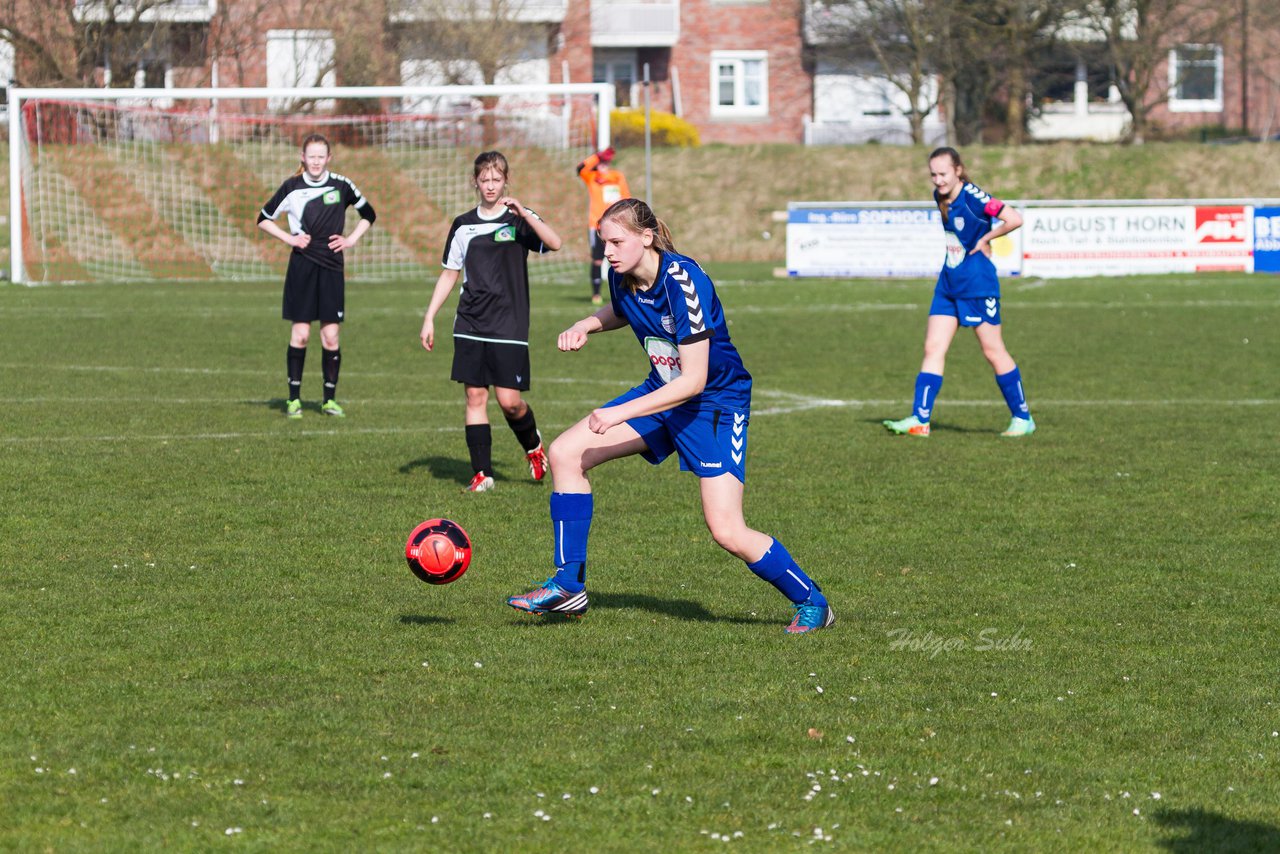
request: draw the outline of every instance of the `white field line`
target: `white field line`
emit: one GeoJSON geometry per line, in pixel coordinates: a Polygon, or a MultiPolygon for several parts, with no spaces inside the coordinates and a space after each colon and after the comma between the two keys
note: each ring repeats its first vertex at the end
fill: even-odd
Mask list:
{"type": "MultiPolygon", "coordinates": [[[[910,408],[910,401],[905,399],[842,399],[809,397],[792,393],[765,390],[756,392],[754,396],[772,401],[772,405],[752,407],[752,417],[784,414],[826,408],[910,408]]],[[[1130,399],[1064,400],[1032,398],[1031,403],[1037,412],[1045,408],[1134,407],[1177,407],[1186,406],[1209,407],[1247,407],[1280,405],[1280,398],[1234,399],[1130,399]]],[[[997,394],[989,398],[974,400],[945,398],[943,405],[947,407],[1000,407],[1002,403],[997,394]]]]}
{"type": "MultiPolygon", "coordinates": [[[[298,428],[282,425],[280,429],[251,431],[231,431],[184,434],[145,434],[137,433],[24,437],[0,437],[0,447],[82,442],[116,443],[125,442],[233,441],[259,439],[284,439],[290,441],[300,437],[443,434],[461,432],[462,427],[406,427],[364,428],[345,426],[326,429],[298,428]]],[[[842,399],[809,397],[792,393],[766,390],[757,392],[757,397],[777,401],[772,405],[752,408],[752,417],[776,416],[820,409],[897,409],[909,406],[909,401],[902,399],[842,399]]],[[[1046,409],[1104,407],[1205,407],[1224,408],[1272,406],[1280,405],[1280,399],[1127,399],[1071,400],[1033,399],[1037,412],[1046,409]]],[[[995,396],[978,400],[946,399],[948,407],[999,407],[1001,403],[995,396]]],[[[176,405],[209,404],[210,400],[149,398],[145,401],[154,404],[172,403],[176,405]]],[[[357,405],[417,406],[424,401],[410,400],[351,402],[357,405]]],[[[87,399],[77,398],[64,401],[70,403],[98,401],[104,403],[121,402],[120,398],[87,399]]],[[[598,405],[599,401],[585,401],[583,408],[598,405]]],[[[237,401],[265,405],[268,401],[237,401]]]]}
{"type": "MultiPolygon", "coordinates": [[[[1109,311],[1136,309],[1280,308],[1280,299],[1207,299],[1099,300],[1010,301],[1006,296],[1005,303],[1010,310],[1100,310],[1109,311]]],[[[801,302],[775,306],[735,305],[731,314],[775,315],[900,312],[920,311],[928,305],[933,290],[929,288],[927,297],[922,293],[920,301],[902,302],[849,301],[845,302],[801,302]]],[[[0,305],[0,316],[17,318],[53,316],[86,320],[109,319],[121,313],[99,308],[55,308],[0,305]]],[[[155,316],[181,316],[185,318],[204,319],[259,316],[263,311],[249,307],[175,308],[170,311],[152,311],[155,316]]],[[[416,319],[423,315],[419,311],[387,306],[369,306],[360,309],[357,316],[400,316],[416,319]]],[[[533,316],[581,316],[582,311],[569,307],[535,307],[530,310],[533,316]]],[[[1035,290],[1039,285],[1029,284],[1014,291],[1035,290]]]]}

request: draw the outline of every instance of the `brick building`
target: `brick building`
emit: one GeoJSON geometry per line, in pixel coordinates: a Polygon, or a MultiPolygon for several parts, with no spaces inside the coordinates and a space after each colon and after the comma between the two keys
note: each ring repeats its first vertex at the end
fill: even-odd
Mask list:
{"type": "Polygon", "coordinates": [[[797,0],[652,0],[645,2],[608,2],[604,0],[569,0],[552,66],[566,65],[573,80],[614,83],[620,104],[639,104],[642,94],[639,84],[645,64],[649,65],[651,103],[654,108],[678,114],[698,127],[704,142],[802,142],[804,117],[811,112],[813,82],[804,60],[804,42],[801,31],[802,3],[797,0]]]}

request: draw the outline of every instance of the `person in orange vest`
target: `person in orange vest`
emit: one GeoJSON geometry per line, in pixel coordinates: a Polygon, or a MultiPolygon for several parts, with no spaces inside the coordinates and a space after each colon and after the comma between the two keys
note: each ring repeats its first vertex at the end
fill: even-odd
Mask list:
{"type": "Polygon", "coordinates": [[[631,197],[626,178],[620,171],[611,167],[615,152],[612,146],[588,157],[577,166],[577,174],[587,187],[589,198],[589,243],[591,251],[591,263],[590,272],[592,293],[591,303],[597,305],[602,304],[601,289],[601,275],[604,247],[598,233],[600,217],[608,207],[617,201],[631,197]]]}

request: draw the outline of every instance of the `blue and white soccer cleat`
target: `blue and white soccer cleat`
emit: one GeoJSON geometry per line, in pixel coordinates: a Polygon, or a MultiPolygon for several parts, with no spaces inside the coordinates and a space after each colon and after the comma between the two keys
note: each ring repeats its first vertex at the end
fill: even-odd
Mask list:
{"type": "Polygon", "coordinates": [[[806,602],[794,605],[796,612],[794,619],[784,630],[788,633],[795,634],[812,632],[832,626],[835,621],[834,613],[829,604],[814,604],[811,599],[806,602]]]}
{"type": "Polygon", "coordinates": [[[569,616],[580,617],[585,614],[588,608],[588,598],[585,590],[575,593],[568,592],[549,577],[543,586],[524,594],[508,598],[507,604],[516,609],[534,614],[554,613],[569,616]]]}
{"type": "Polygon", "coordinates": [[[1035,432],[1036,426],[1032,418],[1029,415],[1027,418],[1013,417],[1008,427],[1000,435],[1006,437],[1017,437],[1028,436],[1035,432]]]}
{"type": "Polygon", "coordinates": [[[903,419],[897,420],[884,420],[882,423],[889,431],[899,435],[907,435],[925,437],[930,436],[930,426],[928,422],[922,423],[914,414],[903,419]]]}

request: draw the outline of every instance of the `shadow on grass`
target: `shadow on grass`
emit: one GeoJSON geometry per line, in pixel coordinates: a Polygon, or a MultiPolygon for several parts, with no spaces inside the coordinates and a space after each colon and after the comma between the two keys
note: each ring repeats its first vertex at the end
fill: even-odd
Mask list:
{"type": "Polygon", "coordinates": [[[751,624],[771,622],[764,619],[752,616],[720,616],[709,611],[702,605],[694,601],[681,599],[667,599],[641,594],[617,593],[591,593],[592,605],[606,608],[643,610],[678,619],[690,621],[739,623],[751,624]]]}
{"type": "Polygon", "coordinates": [[[456,622],[453,618],[430,615],[408,614],[402,614],[399,618],[400,623],[406,625],[422,625],[426,626],[435,625],[445,625],[452,624],[456,622]]]}
{"type": "MultiPolygon", "coordinates": [[[[273,398],[267,400],[263,403],[256,403],[253,405],[261,405],[271,410],[278,412],[283,416],[285,414],[287,401],[282,398],[273,398]]],[[[303,400],[302,405],[303,413],[314,413],[318,415],[323,415],[319,402],[303,400]]]]}
{"type": "MultiPolygon", "coordinates": [[[[953,424],[930,421],[931,433],[948,432],[962,434],[976,434],[991,433],[996,434],[1004,427],[994,428],[973,428],[957,426],[953,424]]],[[[863,418],[863,423],[872,424],[880,426],[889,438],[899,438],[894,434],[883,427],[883,418],[863,418]]],[[[915,439],[921,437],[905,436],[901,438],[915,439]]]]}
{"type": "MultiPolygon", "coordinates": [[[[426,469],[433,478],[458,482],[464,486],[469,484],[474,474],[468,461],[446,457],[433,456],[412,460],[399,467],[400,474],[411,474],[421,469],[426,469]]],[[[500,480],[495,473],[495,480],[500,480]]]]}
{"type": "Polygon", "coordinates": [[[1168,838],[1159,841],[1160,847],[1177,854],[1198,854],[1202,852],[1280,852],[1280,827],[1263,823],[1229,818],[1221,814],[1198,808],[1162,811],[1153,815],[1157,824],[1172,835],[1168,838]]]}

